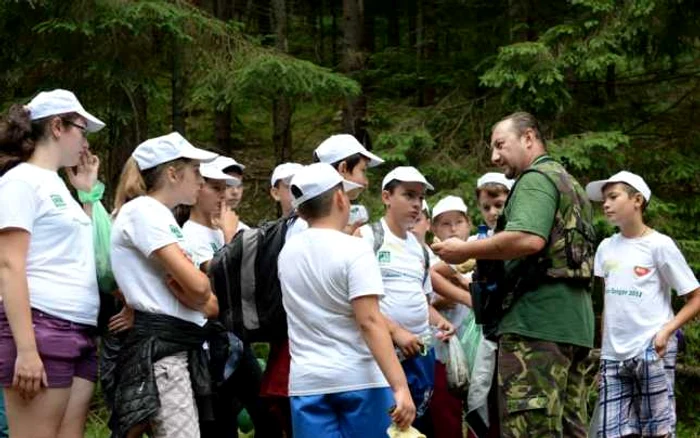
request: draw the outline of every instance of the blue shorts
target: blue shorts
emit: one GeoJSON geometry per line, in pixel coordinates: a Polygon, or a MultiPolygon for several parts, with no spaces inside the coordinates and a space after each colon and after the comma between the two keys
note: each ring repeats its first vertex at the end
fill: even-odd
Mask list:
{"type": "Polygon", "coordinates": [[[416,418],[423,416],[428,408],[433,393],[435,378],[435,354],[433,348],[424,356],[420,355],[406,359],[401,362],[416,409],[416,418]]]}
{"type": "Polygon", "coordinates": [[[393,394],[389,388],[376,388],[363,390],[308,396],[292,396],[290,399],[293,434],[294,438],[350,438],[357,437],[368,438],[385,438],[391,422],[389,411],[394,404],[393,394]]]}

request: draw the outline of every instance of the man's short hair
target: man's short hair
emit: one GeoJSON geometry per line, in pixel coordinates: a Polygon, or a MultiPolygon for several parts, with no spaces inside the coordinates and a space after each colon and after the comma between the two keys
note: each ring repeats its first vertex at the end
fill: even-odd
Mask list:
{"type": "Polygon", "coordinates": [[[543,136],[537,119],[531,114],[527,112],[515,112],[503,118],[493,126],[492,130],[502,122],[511,121],[512,127],[514,131],[518,136],[522,136],[527,129],[531,129],[535,134],[535,138],[539,140],[545,148],[546,146],[546,142],[543,136]]]}
{"type": "MultiPolygon", "coordinates": [[[[297,210],[301,217],[307,220],[315,220],[329,216],[331,212],[333,203],[333,197],[336,191],[344,189],[341,183],[321,194],[304,202],[297,207],[297,210]]],[[[300,197],[301,193],[296,186],[292,185],[290,189],[294,197],[300,197]]]]}

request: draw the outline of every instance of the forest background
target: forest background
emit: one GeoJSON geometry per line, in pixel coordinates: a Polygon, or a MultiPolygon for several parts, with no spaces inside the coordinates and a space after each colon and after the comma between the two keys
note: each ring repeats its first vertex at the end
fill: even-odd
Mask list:
{"type": "MultiPolygon", "coordinates": [[[[381,212],[378,181],[393,166],[411,164],[421,169],[438,190],[428,198],[431,204],[446,193],[465,197],[475,223],[480,222],[473,194],[477,176],[491,169],[489,139],[492,124],[514,110],[532,111],[541,121],[551,154],[563,162],[582,184],[626,169],[643,175],[654,193],[647,217],[653,226],[675,238],[697,274],[700,270],[700,51],[700,0],[173,0],[0,0],[0,109],[6,110],[12,102],[28,102],[36,92],[60,87],[75,91],[87,109],[108,123],[106,129],[88,139],[102,159],[101,178],[107,183],[109,201],[123,164],[135,146],[147,138],[178,130],[195,144],[231,156],[247,166],[241,218],[249,224],[276,217],[276,208],[268,194],[270,173],[276,164],[286,161],[310,162],[313,149],[329,135],[348,131],[388,162],[370,173],[371,189],[360,199],[376,218],[381,212]]],[[[700,436],[700,328],[696,322],[687,329],[688,350],[682,358],[677,385],[680,436],[700,436]]],[[[96,408],[90,433],[102,437],[103,413],[96,408]]],[[[598,211],[595,223],[601,238],[613,233],[598,211]]],[[[598,312],[602,299],[598,290],[594,295],[598,312]]]]}

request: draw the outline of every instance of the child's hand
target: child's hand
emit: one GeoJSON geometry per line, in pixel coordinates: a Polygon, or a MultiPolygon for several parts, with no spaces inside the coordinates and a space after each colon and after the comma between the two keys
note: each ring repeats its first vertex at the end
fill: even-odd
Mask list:
{"type": "Polygon", "coordinates": [[[660,358],[664,357],[666,353],[668,341],[671,334],[666,331],[663,327],[662,330],[657,333],[654,339],[654,348],[657,354],[660,358]]]}

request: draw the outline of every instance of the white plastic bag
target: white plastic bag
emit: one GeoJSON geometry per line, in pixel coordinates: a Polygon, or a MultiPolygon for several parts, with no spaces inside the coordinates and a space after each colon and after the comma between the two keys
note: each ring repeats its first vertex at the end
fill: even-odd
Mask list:
{"type": "Polygon", "coordinates": [[[446,369],[448,389],[454,395],[461,397],[468,393],[469,383],[469,369],[465,353],[459,340],[455,335],[448,340],[448,351],[446,363],[445,362],[446,369]]]}

